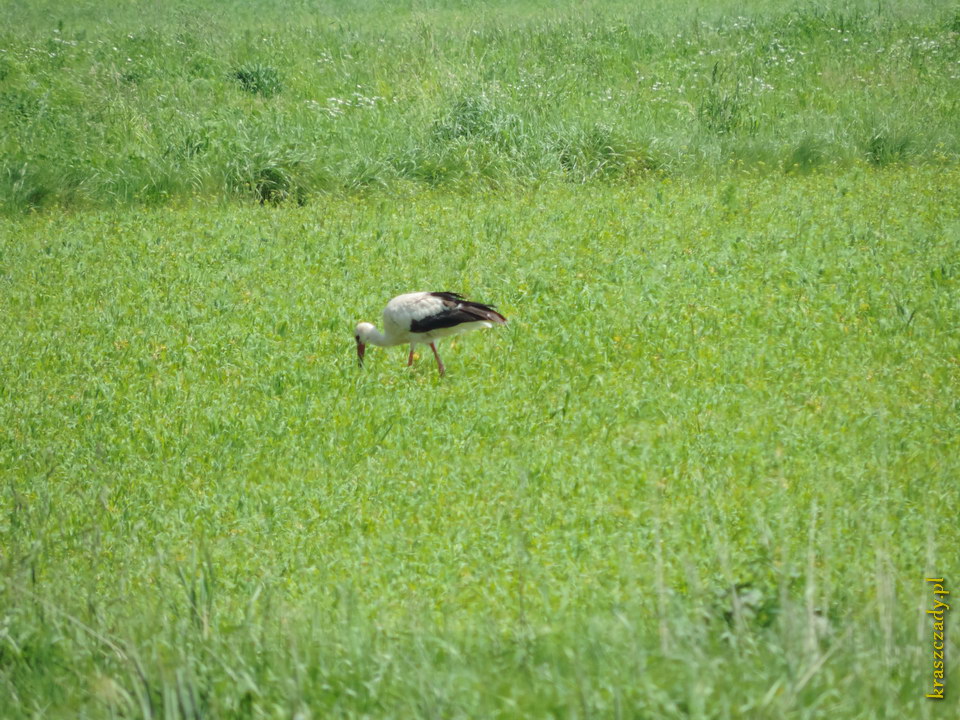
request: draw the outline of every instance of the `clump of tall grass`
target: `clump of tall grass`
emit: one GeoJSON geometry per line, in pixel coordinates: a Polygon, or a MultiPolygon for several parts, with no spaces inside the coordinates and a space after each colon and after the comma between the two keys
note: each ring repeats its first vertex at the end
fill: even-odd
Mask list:
{"type": "Polygon", "coordinates": [[[232,72],[232,77],[236,79],[242,89],[248,93],[268,98],[278,95],[282,91],[283,85],[277,68],[259,63],[249,63],[241,66],[232,72]]]}
{"type": "Polygon", "coordinates": [[[300,204],[305,202],[309,189],[307,179],[308,156],[295,151],[266,147],[259,149],[237,149],[236,154],[229,158],[225,165],[226,178],[230,188],[241,195],[252,198],[262,204],[278,204],[288,200],[293,200],[300,204]]]}
{"type": "Polygon", "coordinates": [[[520,145],[523,135],[523,121],[518,114],[508,112],[497,106],[484,92],[467,94],[456,99],[448,110],[434,121],[430,134],[430,141],[440,145],[460,140],[481,139],[488,142],[501,149],[507,150],[520,145]]]}
{"type": "Polygon", "coordinates": [[[804,135],[792,149],[786,159],[785,163],[787,172],[809,172],[828,164],[831,158],[831,149],[828,143],[821,138],[814,135],[804,135]]]}
{"type": "Polygon", "coordinates": [[[879,129],[870,134],[865,143],[864,148],[865,154],[870,163],[880,167],[907,160],[913,145],[912,135],[908,132],[879,129]]]}
{"type": "Polygon", "coordinates": [[[11,208],[18,210],[34,210],[42,208],[55,197],[56,189],[59,185],[56,178],[48,176],[44,171],[35,169],[26,159],[17,158],[13,160],[4,162],[0,167],[0,191],[11,208]]]}
{"type": "Polygon", "coordinates": [[[400,176],[422,181],[434,186],[450,182],[478,181],[495,184],[515,174],[525,161],[524,154],[529,151],[527,128],[521,115],[506,108],[502,98],[492,98],[483,90],[474,92],[463,92],[449,101],[447,106],[441,109],[420,133],[412,135],[405,148],[395,153],[391,159],[391,165],[400,176]]]}
{"type": "Polygon", "coordinates": [[[697,108],[697,116],[704,129],[719,135],[725,135],[740,131],[750,134],[755,133],[759,128],[759,120],[751,108],[741,77],[735,74],[731,75],[730,70],[718,62],[713,65],[707,84],[700,97],[697,108]]]}
{"type": "Polygon", "coordinates": [[[649,151],[637,141],[631,140],[606,123],[596,123],[588,127],[572,126],[560,128],[553,140],[553,145],[557,159],[565,177],[576,182],[585,182],[597,179],[610,179],[636,176],[646,171],[662,169],[662,164],[652,157],[649,151]]]}

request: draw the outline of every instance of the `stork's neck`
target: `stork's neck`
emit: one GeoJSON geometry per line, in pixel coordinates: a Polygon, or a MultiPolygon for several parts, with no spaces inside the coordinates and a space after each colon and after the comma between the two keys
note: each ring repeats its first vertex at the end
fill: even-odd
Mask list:
{"type": "Polygon", "coordinates": [[[393,341],[374,327],[370,327],[363,340],[367,343],[382,347],[390,346],[398,343],[393,341]]]}

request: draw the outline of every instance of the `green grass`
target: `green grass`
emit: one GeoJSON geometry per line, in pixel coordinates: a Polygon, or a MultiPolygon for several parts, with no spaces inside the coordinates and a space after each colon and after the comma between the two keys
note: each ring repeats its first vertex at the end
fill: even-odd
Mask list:
{"type": "MultiPolygon", "coordinates": [[[[303,207],[178,207],[74,214],[37,214],[6,223],[2,245],[0,436],[2,567],[0,590],[0,714],[4,717],[390,717],[947,718],[946,708],[923,699],[932,673],[929,574],[958,583],[958,416],[960,206],[957,169],[899,168],[781,176],[741,175],[717,183],[658,181],[632,187],[563,185],[507,195],[437,192],[336,199],[303,207]],[[408,370],[403,351],[373,348],[359,371],[350,332],[357,319],[375,319],[390,294],[418,288],[451,288],[499,305],[511,323],[443,345],[449,375],[441,381],[428,354],[408,370]]],[[[957,660],[949,661],[949,692],[960,689],[957,660]]],[[[951,659],[960,636],[950,622],[951,659]]]]}
{"type": "Polygon", "coordinates": [[[957,110],[960,99],[960,16],[954,3],[941,1],[812,3],[774,1],[687,3],[499,3],[480,8],[460,2],[383,3],[371,8],[348,3],[238,2],[173,2],[156,9],[140,3],[2,3],[0,15],[0,211],[11,213],[50,206],[111,207],[119,203],[160,203],[182,197],[245,197],[264,202],[310,202],[326,195],[405,187],[505,187],[595,180],[635,182],[649,173],[683,176],[747,167],[776,173],[890,164],[955,165],[960,151],[957,110]]]}
{"type": "Polygon", "coordinates": [[[960,689],[960,631],[948,616],[948,701],[927,702],[933,672],[932,575],[960,593],[960,124],[960,14],[951,2],[817,4],[776,1],[676,3],[259,2],[0,3],[0,386],[0,718],[11,718],[731,718],[950,718],[960,689]],[[448,375],[440,380],[428,351],[407,369],[404,349],[371,348],[361,371],[350,332],[358,320],[374,321],[391,295],[419,289],[453,290],[498,306],[511,323],[441,344],[448,375]]]}

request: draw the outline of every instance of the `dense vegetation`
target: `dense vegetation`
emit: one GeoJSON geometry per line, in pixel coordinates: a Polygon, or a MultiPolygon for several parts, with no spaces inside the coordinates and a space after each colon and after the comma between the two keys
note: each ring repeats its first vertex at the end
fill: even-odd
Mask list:
{"type": "Polygon", "coordinates": [[[744,167],[778,172],[895,163],[953,164],[959,153],[960,15],[954,3],[757,3],[748,16],[739,4],[715,7],[590,3],[558,10],[527,3],[477,10],[470,4],[390,5],[363,10],[335,4],[244,2],[226,12],[220,3],[163,3],[163,11],[132,3],[124,10],[101,4],[7,4],[0,52],[0,204],[17,209],[53,204],[106,206],[129,200],[154,202],[185,195],[239,195],[266,201],[306,201],[315,193],[413,184],[430,186],[532,184],[548,180],[633,179],[653,172],[670,175],[744,167]]]}
{"type": "Polygon", "coordinates": [[[960,688],[960,624],[948,620],[948,701],[932,703],[932,597],[923,577],[942,576],[960,594],[960,196],[957,15],[950,5],[711,3],[709,7],[514,4],[478,11],[472,3],[382,3],[374,6],[236,1],[232,4],[4,3],[0,50],[0,203],[0,611],[0,718],[622,717],[633,718],[949,718],[960,688]],[[453,289],[499,306],[511,324],[444,343],[447,377],[439,379],[429,354],[407,369],[404,350],[371,349],[361,372],[350,334],[356,320],[374,320],[390,295],[416,289],[453,289]]]}

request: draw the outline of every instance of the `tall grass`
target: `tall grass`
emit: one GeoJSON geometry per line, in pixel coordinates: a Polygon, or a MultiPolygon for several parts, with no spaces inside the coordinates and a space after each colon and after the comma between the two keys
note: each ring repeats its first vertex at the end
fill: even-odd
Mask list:
{"type": "Polygon", "coordinates": [[[8,211],[50,205],[108,205],[118,202],[153,203],[180,196],[239,196],[266,202],[299,201],[323,192],[418,185],[488,187],[556,181],[632,181],[648,172],[682,175],[750,167],[779,172],[864,164],[955,163],[960,146],[955,118],[960,74],[956,10],[946,3],[756,3],[733,13],[722,2],[712,6],[605,4],[547,7],[536,4],[506,4],[481,11],[457,3],[389,4],[360,10],[351,4],[236,3],[227,7],[189,3],[137,11],[80,4],[4,4],[0,45],[0,201],[8,211]]]}

